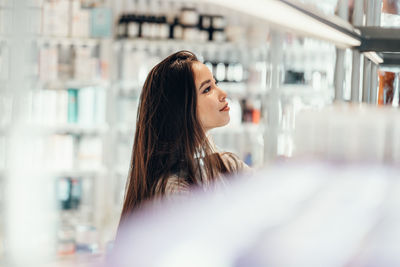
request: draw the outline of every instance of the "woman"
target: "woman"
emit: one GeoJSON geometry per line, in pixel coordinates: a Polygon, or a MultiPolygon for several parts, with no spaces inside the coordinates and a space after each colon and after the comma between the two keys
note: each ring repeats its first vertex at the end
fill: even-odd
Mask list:
{"type": "Polygon", "coordinates": [[[222,180],[221,174],[236,173],[248,167],[234,155],[230,153],[217,153],[205,134],[208,130],[225,125],[230,121],[229,108],[226,98],[227,94],[217,86],[212,74],[206,66],[197,60],[196,56],[192,53],[187,51],[180,51],[169,56],[153,68],[148,75],[143,87],[139,103],[137,123],[127,187],[121,219],[125,218],[146,201],[157,197],[181,194],[189,194],[191,187],[196,185],[207,189],[213,181],[222,180]]]}

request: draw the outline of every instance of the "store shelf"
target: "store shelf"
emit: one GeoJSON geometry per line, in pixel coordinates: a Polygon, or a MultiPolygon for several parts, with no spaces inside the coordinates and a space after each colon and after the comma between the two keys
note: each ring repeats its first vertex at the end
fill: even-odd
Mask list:
{"type": "Polygon", "coordinates": [[[97,177],[105,174],[107,172],[106,171],[105,167],[104,167],[94,170],[78,170],[80,169],[72,170],[53,170],[43,171],[44,174],[49,176],[56,177],[84,177],[88,178],[93,177],[97,177]]]}
{"type": "Polygon", "coordinates": [[[357,49],[363,52],[371,51],[378,52],[400,52],[400,28],[373,27],[371,26],[369,27],[358,27],[361,33],[362,37],[362,41],[361,45],[357,49]]]}
{"type": "Polygon", "coordinates": [[[47,89],[66,89],[73,88],[77,89],[87,87],[102,87],[104,88],[109,86],[110,82],[106,80],[99,79],[89,80],[77,80],[71,79],[73,80],[57,80],[45,82],[41,81],[38,81],[34,82],[34,88],[47,89]]]}
{"type": "Polygon", "coordinates": [[[263,1],[257,1],[257,6],[252,5],[245,1],[220,0],[216,3],[211,0],[206,0],[211,4],[215,4],[224,8],[228,8],[260,20],[275,28],[292,31],[301,36],[307,36],[329,41],[341,47],[352,47],[359,46],[361,42],[360,36],[351,24],[337,16],[329,16],[314,8],[295,0],[263,1]]]}
{"type": "Polygon", "coordinates": [[[98,135],[105,134],[108,130],[108,125],[94,126],[79,125],[69,124],[64,124],[66,125],[49,126],[45,126],[43,127],[43,131],[49,133],[65,134],[82,135],[98,135]]]}
{"type": "MultiPolygon", "coordinates": [[[[262,90],[260,85],[247,84],[246,82],[219,82],[218,85],[220,88],[227,92],[228,96],[238,98],[242,97],[257,96],[265,95],[267,92],[266,90],[262,90]]],[[[139,97],[141,92],[141,88],[136,81],[121,81],[116,83],[116,87],[118,88],[118,92],[120,96],[129,97],[139,97]]]]}
{"type": "MultiPolygon", "coordinates": [[[[45,136],[46,135],[57,134],[64,135],[62,134],[77,135],[101,135],[107,133],[109,127],[108,125],[90,126],[86,126],[75,124],[66,124],[49,126],[47,125],[28,124],[23,128],[31,133],[45,136]]],[[[0,130],[0,134],[4,135],[13,131],[10,127],[2,127],[0,130]]]]}
{"type": "Polygon", "coordinates": [[[34,38],[35,43],[40,46],[49,45],[54,45],[75,46],[95,46],[100,44],[101,39],[84,37],[54,37],[48,36],[50,37],[40,37],[34,38]]]}
{"type": "MultiPolygon", "coordinates": [[[[172,50],[185,49],[191,48],[194,49],[199,48],[213,51],[228,50],[244,50],[248,49],[250,45],[246,43],[224,42],[209,41],[205,42],[194,41],[190,41],[174,39],[158,39],[151,40],[153,39],[136,38],[138,39],[119,39],[114,42],[114,48],[118,50],[130,50],[134,48],[139,49],[154,49],[158,48],[163,50],[167,50],[174,49],[172,50]]],[[[267,49],[269,44],[263,44],[257,46],[253,45],[252,48],[255,49],[267,49]]]]}
{"type": "MultiPolygon", "coordinates": [[[[40,125],[29,125],[29,124],[24,127],[33,133],[44,134],[61,134],[84,135],[99,135],[104,134],[108,131],[109,127],[108,125],[92,126],[86,126],[75,124],[67,124],[50,126],[40,125]]],[[[0,127],[0,135],[4,135],[12,131],[9,127],[0,127]]]]}
{"type": "MultiPolygon", "coordinates": [[[[98,177],[106,174],[106,170],[104,166],[100,168],[95,170],[78,170],[80,169],[72,170],[42,170],[32,171],[31,174],[34,175],[39,175],[49,177],[81,177],[85,178],[98,177]]],[[[4,177],[5,177],[6,173],[4,170],[0,170],[0,179],[4,177]]]]}
{"type": "Polygon", "coordinates": [[[382,59],[383,59],[383,63],[380,65],[386,66],[400,66],[400,52],[396,52],[398,53],[381,53],[382,59]]]}
{"type": "Polygon", "coordinates": [[[333,87],[325,88],[320,88],[322,89],[312,87],[311,85],[303,84],[282,84],[281,87],[275,91],[279,94],[286,95],[284,94],[291,95],[322,95],[331,96],[333,92],[334,88],[333,87]]]}

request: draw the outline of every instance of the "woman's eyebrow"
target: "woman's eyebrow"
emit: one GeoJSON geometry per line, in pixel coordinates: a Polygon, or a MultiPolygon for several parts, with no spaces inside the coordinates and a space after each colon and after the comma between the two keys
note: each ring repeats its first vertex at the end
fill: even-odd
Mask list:
{"type": "Polygon", "coordinates": [[[211,80],[209,79],[207,80],[202,82],[199,88],[199,90],[206,84],[211,82],[211,80]]]}

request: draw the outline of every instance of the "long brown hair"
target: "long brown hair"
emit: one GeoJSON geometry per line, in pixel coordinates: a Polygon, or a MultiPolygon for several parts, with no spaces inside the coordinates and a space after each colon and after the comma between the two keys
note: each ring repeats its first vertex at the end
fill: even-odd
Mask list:
{"type": "Polygon", "coordinates": [[[140,98],[134,143],[121,220],[141,206],[144,201],[149,200],[157,194],[156,188],[161,185],[161,193],[165,193],[165,189],[168,177],[172,174],[184,170],[185,177],[179,177],[192,186],[201,183],[205,179],[212,180],[220,173],[229,172],[227,168],[219,155],[214,153],[198,118],[197,111],[197,93],[192,66],[198,60],[194,54],[188,51],[180,51],[169,56],[153,68],[148,75],[143,87],[140,98]],[[200,167],[199,161],[195,156],[201,153],[204,166],[200,167]],[[200,173],[200,177],[195,177],[195,173],[200,173]]]}

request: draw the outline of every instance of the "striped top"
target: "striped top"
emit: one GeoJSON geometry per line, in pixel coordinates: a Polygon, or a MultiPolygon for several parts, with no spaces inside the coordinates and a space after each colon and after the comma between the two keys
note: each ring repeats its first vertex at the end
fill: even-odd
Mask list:
{"type": "MultiPolygon", "coordinates": [[[[166,186],[165,190],[164,197],[179,196],[186,196],[190,195],[191,190],[191,186],[185,181],[184,177],[180,177],[176,174],[169,176],[166,186]]],[[[242,172],[251,170],[248,165],[247,165],[234,154],[224,152],[226,153],[219,153],[222,159],[225,164],[229,168],[230,175],[234,175],[242,172]]],[[[212,183],[225,183],[226,179],[223,175],[218,175],[212,183]]],[[[211,184],[210,180],[203,181],[201,186],[205,189],[209,188],[211,184]]],[[[157,197],[161,197],[161,186],[157,186],[156,193],[157,197]]],[[[161,183],[158,184],[161,185],[161,183]]]]}

